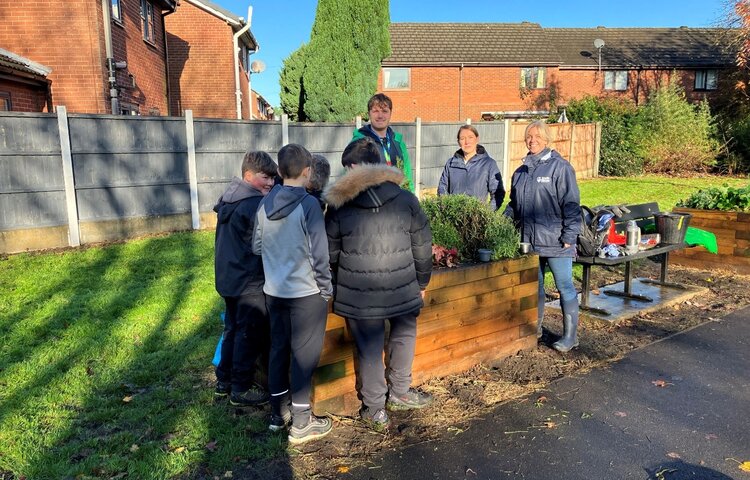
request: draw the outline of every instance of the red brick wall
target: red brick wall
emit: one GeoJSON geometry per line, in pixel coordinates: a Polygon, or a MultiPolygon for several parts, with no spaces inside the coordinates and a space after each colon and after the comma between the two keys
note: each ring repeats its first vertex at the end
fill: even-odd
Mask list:
{"type": "MultiPolygon", "coordinates": [[[[468,118],[479,121],[482,112],[545,110],[549,109],[549,100],[554,94],[557,104],[563,104],[570,100],[586,95],[611,96],[621,96],[635,101],[637,72],[630,71],[627,91],[621,92],[603,90],[603,75],[594,70],[560,70],[556,67],[547,67],[547,89],[520,91],[520,67],[477,67],[465,66],[463,70],[457,67],[411,67],[411,84],[409,90],[383,90],[382,70],[378,80],[379,91],[386,93],[394,102],[392,121],[412,121],[419,116],[424,121],[462,121],[468,118]],[[459,84],[461,93],[459,107],[459,84]]],[[[643,102],[652,90],[671,76],[673,71],[641,71],[640,75],[639,102],[643,102]]],[[[702,99],[707,92],[694,91],[694,71],[679,72],[688,100],[695,101],[702,99]]],[[[708,92],[709,96],[720,92],[708,92]]]]}
{"type": "Polygon", "coordinates": [[[101,2],[96,0],[68,0],[64,1],[14,0],[0,2],[0,46],[10,51],[52,68],[50,75],[52,96],[54,105],[66,105],[70,112],[87,112],[102,113],[107,110],[104,78],[102,72],[105,55],[103,37],[101,30],[101,2]]]}
{"type": "MultiPolygon", "coordinates": [[[[0,79],[0,94],[10,94],[12,111],[27,112],[41,112],[46,111],[46,87],[29,85],[29,84],[13,82],[5,79],[0,79]]],[[[0,95],[1,102],[4,95],[0,95]]]]}
{"type": "Polygon", "coordinates": [[[140,115],[167,115],[169,111],[167,96],[166,57],[161,8],[154,4],[154,36],[151,42],[144,40],[143,36],[140,0],[121,0],[122,22],[112,22],[112,38],[113,54],[116,61],[127,61],[127,69],[118,70],[116,76],[121,102],[138,106],[140,115]]]}
{"type": "MultiPolygon", "coordinates": [[[[53,105],[66,105],[69,112],[88,113],[110,113],[101,0],[67,0],[63,1],[43,0],[2,0],[0,4],[0,46],[51,68],[50,78],[53,105]]],[[[124,87],[131,84],[128,72],[135,74],[137,88],[120,88],[123,100],[140,105],[141,113],[147,114],[150,108],[157,108],[162,115],[167,112],[165,69],[162,25],[160,10],[155,7],[156,25],[155,47],[143,42],[140,24],[140,0],[121,0],[124,11],[124,27],[112,24],[113,44],[116,59],[128,61],[128,70],[118,73],[118,83],[124,87]]]]}
{"type": "MultiPolygon", "coordinates": [[[[181,2],[176,12],[165,19],[169,52],[170,90],[170,101],[174,115],[183,115],[185,110],[192,109],[195,117],[224,118],[236,118],[236,107],[232,28],[224,21],[185,0],[181,2]]],[[[247,74],[243,71],[240,75],[243,92],[243,118],[249,118],[249,96],[247,92],[247,74]]]]}

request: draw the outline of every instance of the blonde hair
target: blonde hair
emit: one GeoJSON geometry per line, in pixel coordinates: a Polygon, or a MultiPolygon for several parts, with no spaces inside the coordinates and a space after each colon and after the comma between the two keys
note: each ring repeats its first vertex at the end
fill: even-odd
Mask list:
{"type": "Polygon", "coordinates": [[[546,141],[547,147],[551,148],[551,144],[553,143],[550,129],[544,121],[540,120],[537,120],[530,123],[526,128],[524,134],[524,141],[528,135],[528,132],[533,128],[537,128],[539,133],[546,141]]]}

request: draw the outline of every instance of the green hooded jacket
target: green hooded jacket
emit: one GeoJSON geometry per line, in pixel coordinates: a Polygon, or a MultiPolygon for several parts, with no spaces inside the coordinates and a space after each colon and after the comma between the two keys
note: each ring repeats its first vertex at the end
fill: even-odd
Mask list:
{"type": "MultiPolygon", "coordinates": [[[[404,173],[406,179],[402,187],[406,188],[414,194],[415,188],[413,171],[409,157],[407,148],[403,140],[402,134],[388,127],[387,132],[387,137],[392,139],[389,151],[392,165],[401,169],[404,173]]],[[[381,146],[381,153],[383,153],[386,147],[383,143],[380,138],[372,129],[368,123],[359,129],[355,129],[353,134],[352,141],[366,137],[372,138],[377,144],[381,146]]]]}

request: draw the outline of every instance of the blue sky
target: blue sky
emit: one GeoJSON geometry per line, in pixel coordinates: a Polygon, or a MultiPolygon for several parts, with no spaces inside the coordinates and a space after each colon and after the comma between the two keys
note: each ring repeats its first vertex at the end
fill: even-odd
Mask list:
{"type": "MultiPolygon", "coordinates": [[[[469,0],[465,2],[458,0],[392,0],[390,4],[391,22],[514,22],[529,21],[539,23],[544,27],[669,27],[687,26],[692,27],[716,27],[722,18],[723,0],[628,0],[617,2],[602,0],[570,0],[566,2],[542,0],[517,1],[501,0],[469,0]]],[[[309,39],[317,4],[316,0],[211,0],[241,17],[247,17],[248,6],[252,4],[253,10],[251,29],[262,49],[252,58],[264,61],[267,67],[265,72],[252,76],[252,87],[262,95],[274,106],[279,106],[279,92],[278,77],[284,58],[309,39]]]]}

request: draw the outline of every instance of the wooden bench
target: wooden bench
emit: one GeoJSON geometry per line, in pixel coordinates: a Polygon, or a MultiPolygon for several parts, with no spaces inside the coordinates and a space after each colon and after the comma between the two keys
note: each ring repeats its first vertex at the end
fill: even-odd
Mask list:
{"type": "MultiPolygon", "coordinates": [[[[623,290],[606,289],[601,291],[606,295],[622,297],[633,300],[645,302],[654,302],[653,298],[644,295],[636,294],[631,291],[632,277],[632,262],[640,259],[660,256],[658,260],[661,264],[660,280],[642,279],[641,282],[685,290],[685,286],[668,281],[668,274],[669,252],[685,248],[685,243],[680,244],[660,244],[655,247],[632,254],[615,257],[600,257],[596,256],[584,257],[576,257],[575,262],[583,266],[580,308],[604,316],[612,314],[605,309],[589,306],[590,276],[591,267],[595,265],[614,265],[625,264],[625,277],[623,290]]],[[[661,211],[656,202],[625,206],[631,211],[619,218],[615,218],[615,230],[619,233],[624,232],[627,221],[634,220],[642,228],[646,225],[653,222],[653,215],[661,211]]]]}

